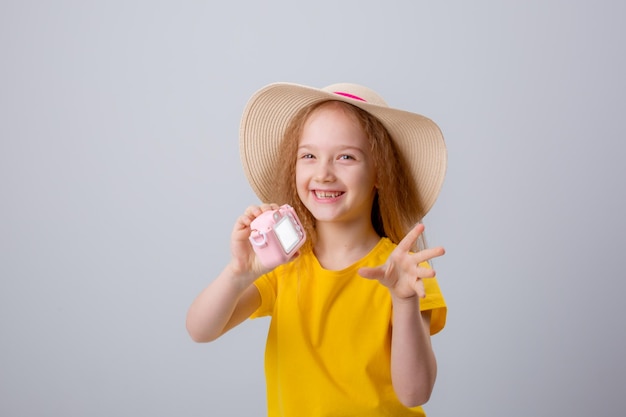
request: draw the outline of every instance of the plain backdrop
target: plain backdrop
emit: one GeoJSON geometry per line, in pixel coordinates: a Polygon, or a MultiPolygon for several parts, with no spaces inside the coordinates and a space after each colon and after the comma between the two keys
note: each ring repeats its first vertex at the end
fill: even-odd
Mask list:
{"type": "Polygon", "coordinates": [[[1,416],[265,416],[263,353],[268,320],[248,321],[212,344],[196,344],[186,335],[185,316],[189,304],[227,263],[230,230],[237,216],[257,200],[245,180],[238,153],[239,118],[249,96],[266,84],[282,80],[320,87],[337,82],[360,82],[379,92],[392,106],[424,114],[440,124],[449,149],[449,169],[439,200],[425,220],[429,244],[446,246],[447,255],[434,262],[449,309],[447,327],[432,339],[440,366],[434,394],[425,408],[429,416],[621,416],[626,385],[624,283],[626,112],[626,5],[620,1],[329,1],[17,1],[2,0],[0,4],[0,410],[1,416]]]}

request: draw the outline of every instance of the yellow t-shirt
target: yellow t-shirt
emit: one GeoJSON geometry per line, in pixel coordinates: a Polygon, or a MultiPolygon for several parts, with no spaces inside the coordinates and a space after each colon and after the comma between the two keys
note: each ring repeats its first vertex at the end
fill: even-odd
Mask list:
{"type": "MultiPolygon", "coordinates": [[[[421,407],[407,408],[398,401],[392,386],[390,368],[390,353],[392,318],[392,304],[389,290],[376,281],[360,277],[356,272],[360,267],[383,265],[396,245],[384,237],[366,257],[342,271],[330,271],[322,268],[312,253],[307,253],[259,278],[255,283],[261,295],[262,304],[251,317],[272,316],[265,353],[265,368],[267,388],[268,416],[304,417],[343,416],[425,416],[421,407]]],[[[421,310],[431,310],[431,335],[444,328],[447,310],[436,279],[424,279],[426,298],[420,301],[421,310]]]]}

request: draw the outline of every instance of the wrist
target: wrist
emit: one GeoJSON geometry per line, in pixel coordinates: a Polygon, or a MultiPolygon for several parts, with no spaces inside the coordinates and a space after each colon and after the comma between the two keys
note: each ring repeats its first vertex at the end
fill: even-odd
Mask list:
{"type": "Polygon", "coordinates": [[[396,296],[398,295],[391,294],[392,302],[394,308],[413,308],[419,310],[420,303],[420,299],[416,294],[406,297],[396,296]]]}
{"type": "Polygon", "coordinates": [[[257,279],[259,275],[248,269],[244,269],[235,264],[231,263],[226,266],[226,275],[229,281],[238,287],[242,291],[248,287],[249,285],[257,279]]]}

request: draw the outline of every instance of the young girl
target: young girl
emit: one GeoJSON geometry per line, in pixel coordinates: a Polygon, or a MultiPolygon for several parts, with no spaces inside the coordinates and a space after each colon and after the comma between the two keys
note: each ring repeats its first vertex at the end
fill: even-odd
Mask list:
{"type": "Polygon", "coordinates": [[[187,316],[187,330],[196,342],[211,342],[246,319],[271,315],[265,358],[268,416],[425,416],[421,407],[430,397],[436,377],[436,361],[429,336],[444,328],[447,308],[428,260],[443,255],[443,247],[423,248],[421,219],[433,205],[442,184],[446,167],[446,149],[440,130],[431,120],[419,115],[388,107],[382,98],[370,89],[354,84],[337,84],[321,89],[279,82],[261,89],[250,100],[242,116],[240,146],[243,166],[250,183],[263,204],[248,207],[235,223],[231,238],[231,259],[219,276],[193,301],[187,316]],[[261,264],[249,240],[251,222],[263,212],[287,203],[295,208],[308,237],[298,256],[270,271],[261,264]]]}

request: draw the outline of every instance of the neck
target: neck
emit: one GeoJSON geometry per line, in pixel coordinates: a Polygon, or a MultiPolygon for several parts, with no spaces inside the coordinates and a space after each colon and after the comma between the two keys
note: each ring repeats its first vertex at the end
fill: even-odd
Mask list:
{"type": "Polygon", "coordinates": [[[367,225],[346,223],[320,223],[316,224],[317,239],[314,250],[315,255],[322,266],[327,269],[339,270],[349,266],[362,258],[369,253],[378,242],[380,238],[369,221],[367,225]]]}

